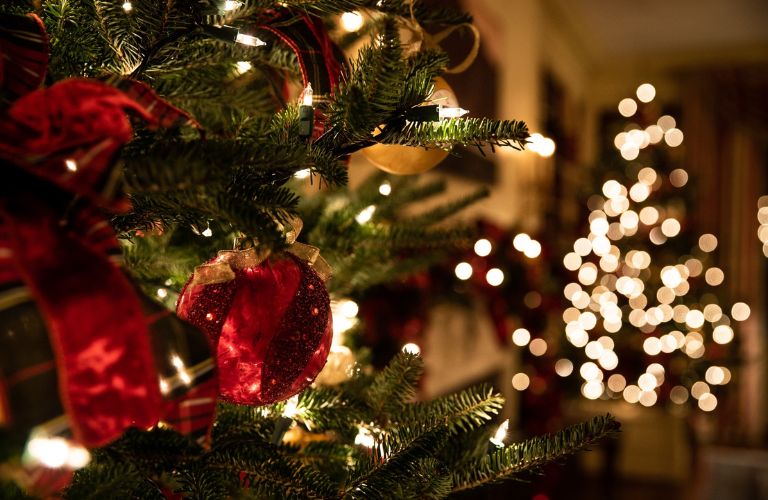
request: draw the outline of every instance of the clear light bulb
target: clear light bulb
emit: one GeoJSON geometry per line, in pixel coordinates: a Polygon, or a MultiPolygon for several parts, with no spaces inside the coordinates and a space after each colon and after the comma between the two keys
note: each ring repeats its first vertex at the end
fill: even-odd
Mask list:
{"type": "Polygon", "coordinates": [[[313,90],[311,84],[312,83],[308,83],[304,90],[303,94],[302,103],[305,106],[310,106],[310,108],[313,104],[313,90]]]}
{"type": "Polygon", "coordinates": [[[464,109],[459,107],[455,107],[439,106],[439,118],[442,119],[460,118],[469,113],[469,110],[464,109]]]}
{"type": "Polygon", "coordinates": [[[241,44],[251,46],[263,46],[267,43],[256,37],[238,32],[237,36],[235,41],[241,44]]]}

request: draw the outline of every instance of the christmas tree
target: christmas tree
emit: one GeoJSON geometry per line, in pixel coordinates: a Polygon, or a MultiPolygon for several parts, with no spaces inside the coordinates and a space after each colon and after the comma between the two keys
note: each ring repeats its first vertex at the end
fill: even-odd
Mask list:
{"type": "Polygon", "coordinates": [[[523,148],[529,132],[523,122],[468,118],[439,78],[450,62],[426,27],[452,30],[472,26],[467,14],[406,0],[174,1],[56,0],[5,2],[0,8],[0,159],[5,177],[0,188],[0,275],[3,279],[1,362],[2,484],[4,496],[47,495],[63,487],[67,498],[224,498],[228,497],[309,498],[436,498],[526,473],[594,442],[618,428],[609,415],[549,435],[505,445],[505,425],[492,425],[504,401],[489,387],[476,387],[429,402],[415,397],[423,367],[419,356],[401,352],[378,374],[342,356],[352,353],[338,334],[354,303],[346,297],[434,262],[443,248],[466,241],[466,228],[444,226],[443,220],[484,194],[476,193],[416,216],[403,216],[401,208],[439,192],[442,186],[375,177],[353,192],[346,189],[348,155],[366,149],[383,169],[407,174],[432,166],[455,145],[523,148]],[[351,38],[335,35],[334,22],[351,11],[355,20],[365,13],[370,39],[347,64],[340,48],[351,38]],[[404,31],[421,41],[403,44],[404,31]]]}
{"type": "Polygon", "coordinates": [[[631,98],[624,98],[617,108],[631,123],[617,123],[612,145],[606,144],[606,168],[597,174],[602,193],[589,196],[588,233],[575,241],[572,249],[563,259],[564,266],[576,274],[575,281],[564,286],[564,293],[573,305],[563,312],[567,340],[572,346],[583,349],[587,358],[576,371],[568,358],[559,359],[558,373],[565,377],[575,371],[582,380],[580,393],[588,399],[619,399],[649,407],[657,404],[694,405],[706,413],[716,410],[720,385],[728,385],[735,356],[731,344],[738,329],[737,322],[746,320],[751,309],[742,301],[729,306],[716,287],[723,283],[726,274],[716,264],[717,237],[712,234],[693,234],[690,219],[694,203],[688,190],[689,174],[682,168],[672,149],[683,144],[683,134],[672,115],[649,112],[642,106],[655,98],[655,88],[646,82],[635,90],[640,106],[631,98]]]}

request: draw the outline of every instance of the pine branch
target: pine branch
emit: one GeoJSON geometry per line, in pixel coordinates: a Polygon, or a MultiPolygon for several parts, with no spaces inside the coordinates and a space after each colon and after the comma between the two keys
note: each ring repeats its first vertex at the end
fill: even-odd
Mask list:
{"type": "Polygon", "coordinates": [[[569,427],[552,435],[537,437],[500,449],[469,465],[453,472],[453,492],[471,489],[504,479],[516,477],[523,473],[534,470],[545,464],[576,452],[619,430],[619,425],[611,415],[595,417],[589,421],[569,427]]]}
{"type": "Polygon", "coordinates": [[[453,434],[470,431],[488,423],[499,411],[503,405],[504,399],[490,387],[480,386],[445,396],[434,401],[413,403],[392,416],[394,421],[411,425],[439,421],[453,434]]]}
{"type": "Polygon", "coordinates": [[[465,118],[444,120],[437,123],[411,122],[405,124],[402,128],[385,130],[382,134],[376,137],[376,142],[413,146],[447,148],[454,144],[471,145],[479,147],[486,145],[511,147],[517,149],[523,149],[529,135],[527,125],[520,121],[495,120],[480,118],[465,118]]]}
{"type": "Polygon", "coordinates": [[[420,357],[409,353],[401,352],[394,358],[384,370],[376,375],[367,391],[366,399],[373,410],[375,415],[379,415],[385,412],[391,413],[403,408],[416,394],[416,385],[423,372],[423,362],[420,357]]]}

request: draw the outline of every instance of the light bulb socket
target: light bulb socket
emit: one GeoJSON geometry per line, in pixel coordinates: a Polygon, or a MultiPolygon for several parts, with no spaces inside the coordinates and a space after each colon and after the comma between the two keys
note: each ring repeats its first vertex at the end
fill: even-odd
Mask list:
{"type": "Polygon", "coordinates": [[[299,108],[299,135],[301,138],[308,139],[312,134],[314,126],[314,106],[300,105],[299,108]]]}

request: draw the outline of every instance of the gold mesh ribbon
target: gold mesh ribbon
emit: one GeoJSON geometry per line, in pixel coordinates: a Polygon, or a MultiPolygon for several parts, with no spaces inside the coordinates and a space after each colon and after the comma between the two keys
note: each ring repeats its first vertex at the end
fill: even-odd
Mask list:
{"type": "Polygon", "coordinates": [[[480,34],[477,28],[471,23],[465,23],[451,26],[433,35],[427,32],[418,22],[414,14],[414,6],[415,0],[409,0],[410,18],[404,17],[400,19],[402,25],[410,34],[410,39],[404,42],[405,45],[409,45],[416,46],[416,50],[420,50],[422,46],[428,49],[440,49],[439,44],[455,31],[464,28],[469,29],[473,35],[473,45],[469,52],[463,61],[451,68],[446,68],[445,73],[452,74],[460,73],[466,70],[475,60],[479,54],[480,40],[480,34]]]}
{"type": "MultiPolygon", "coordinates": [[[[225,250],[219,251],[214,262],[197,266],[194,271],[194,277],[190,286],[216,284],[230,281],[235,278],[235,270],[258,266],[266,260],[271,255],[271,251],[254,247],[250,247],[240,250],[225,250]]],[[[330,265],[320,255],[320,250],[316,247],[300,243],[296,241],[303,227],[303,222],[297,217],[291,217],[283,227],[285,234],[286,242],[290,245],[286,250],[315,269],[322,280],[326,282],[332,277],[332,271],[330,265]]]]}

